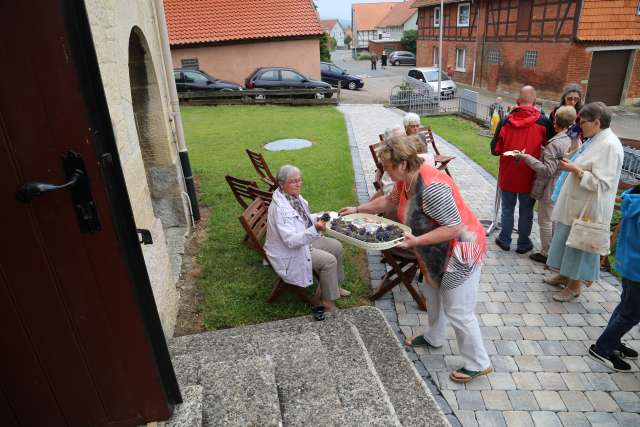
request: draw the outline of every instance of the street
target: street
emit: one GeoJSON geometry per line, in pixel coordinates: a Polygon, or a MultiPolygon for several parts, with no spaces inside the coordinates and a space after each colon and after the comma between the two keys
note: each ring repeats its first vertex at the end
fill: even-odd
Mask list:
{"type": "MultiPolygon", "coordinates": [[[[345,104],[384,104],[388,103],[391,90],[395,86],[401,84],[402,79],[413,66],[402,65],[398,66],[387,66],[383,71],[378,63],[377,70],[371,70],[371,64],[369,60],[358,61],[353,59],[349,50],[337,50],[331,53],[333,63],[364,80],[364,88],[354,91],[342,90],[340,94],[340,103],[345,104]]],[[[611,127],[618,136],[627,138],[640,139],[640,107],[626,106],[617,106],[612,108],[614,115],[611,127]]],[[[506,105],[515,105],[516,99],[508,94],[498,93],[492,93],[485,90],[457,83],[459,91],[468,88],[479,92],[479,103],[487,106],[495,101],[496,96],[501,96],[506,105]]],[[[556,104],[556,101],[543,100],[543,108],[548,114],[556,104]]]]}

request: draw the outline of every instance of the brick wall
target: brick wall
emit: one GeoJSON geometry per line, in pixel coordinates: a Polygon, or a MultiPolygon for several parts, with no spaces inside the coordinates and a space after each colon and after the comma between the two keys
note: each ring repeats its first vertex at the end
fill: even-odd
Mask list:
{"type": "Polygon", "coordinates": [[[382,54],[383,50],[390,50],[394,51],[407,50],[403,46],[399,41],[386,41],[382,42],[370,42],[369,44],[368,51],[371,53],[375,53],[379,56],[382,54]]]}
{"type": "Polygon", "coordinates": [[[631,78],[629,82],[628,90],[626,96],[625,103],[630,104],[636,104],[640,103],[640,50],[636,50],[631,59],[634,63],[632,71],[631,78]]]}
{"type": "MultiPolygon", "coordinates": [[[[454,80],[460,82],[471,85],[473,78],[474,59],[476,46],[476,42],[450,41],[443,41],[442,63],[443,65],[442,69],[446,72],[449,66],[454,67],[454,80]],[[466,50],[465,71],[456,70],[456,49],[465,48],[466,50]]],[[[428,40],[417,40],[416,63],[418,67],[427,67],[434,66],[434,56],[433,49],[438,46],[438,41],[428,40]]]]}

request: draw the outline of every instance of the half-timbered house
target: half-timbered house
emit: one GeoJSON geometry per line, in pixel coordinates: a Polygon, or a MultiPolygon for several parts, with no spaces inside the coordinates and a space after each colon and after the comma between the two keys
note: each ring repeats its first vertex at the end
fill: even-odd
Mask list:
{"type": "Polygon", "coordinates": [[[470,1],[444,0],[444,11],[440,10],[440,0],[416,0],[412,6],[419,9],[418,20],[417,65],[423,66],[437,65],[440,27],[443,31],[442,69],[453,68],[456,81],[494,91],[514,93],[524,84],[533,84],[544,98],[557,99],[566,83],[580,83],[586,92],[588,101],[602,100],[610,105],[639,102],[640,98],[640,20],[637,0],[482,0],[470,1]]]}

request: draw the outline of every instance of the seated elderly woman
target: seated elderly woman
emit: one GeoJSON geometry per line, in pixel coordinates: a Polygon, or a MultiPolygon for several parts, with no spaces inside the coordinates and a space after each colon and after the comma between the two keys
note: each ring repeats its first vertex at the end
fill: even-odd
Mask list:
{"type": "Polygon", "coordinates": [[[266,240],[264,248],[268,258],[275,272],[288,284],[301,287],[310,287],[313,283],[313,272],[318,273],[321,298],[317,305],[322,304],[326,310],[336,309],[335,301],[341,296],[349,296],[349,292],[339,287],[344,278],[342,262],[342,244],[334,239],[322,236],[320,232],[324,230],[326,223],[316,215],[311,213],[305,199],[300,195],[302,184],[302,173],[296,166],[284,165],[279,170],[276,176],[278,187],[274,192],[272,201],[269,207],[266,240]]]}

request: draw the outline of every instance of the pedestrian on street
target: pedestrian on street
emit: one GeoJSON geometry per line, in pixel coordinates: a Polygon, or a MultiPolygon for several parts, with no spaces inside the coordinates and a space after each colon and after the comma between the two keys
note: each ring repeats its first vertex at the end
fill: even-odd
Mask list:
{"type": "Polygon", "coordinates": [[[532,86],[524,86],[520,91],[517,106],[498,126],[491,142],[491,151],[493,155],[500,156],[499,164],[498,187],[501,192],[501,219],[502,229],[495,242],[502,250],[509,251],[514,222],[515,205],[519,203],[518,237],[516,253],[523,254],[528,252],[534,248],[530,238],[533,221],[533,208],[535,201],[530,195],[533,184],[535,173],[525,162],[517,160],[513,155],[514,150],[531,155],[536,159],[540,157],[541,147],[553,136],[555,132],[547,117],[535,108],[536,92],[532,86]]]}
{"type": "Polygon", "coordinates": [[[640,233],[640,184],[622,194],[621,212],[622,216],[617,242],[615,261],[615,270],[622,276],[622,292],[620,302],[613,312],[607,326],[601,335],[589,350],[589,355],[598,362],[614,370],[624,372],[631,371],[631,366],[624,359],[638,359],[638,352],[624,344],[620,339],[640,322],[640,267],[640,241],[638,237],[640,233]]]}
{"type": "Polygon", "coordinates": [[[384,70],[387,65],[387,56],[386,51],[383,51],[381,55],[381,68],[384,70]]]}
{"type": "Polygon", "coordinates": [[[376,70],[377,62],[378,58],[376,54],[375,53],[371,53],[371,58],[370,56],[371,64],[371,70],[376,70]]]}

